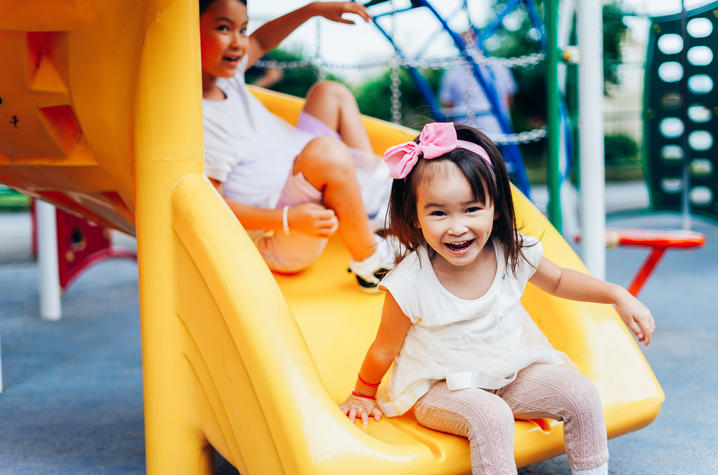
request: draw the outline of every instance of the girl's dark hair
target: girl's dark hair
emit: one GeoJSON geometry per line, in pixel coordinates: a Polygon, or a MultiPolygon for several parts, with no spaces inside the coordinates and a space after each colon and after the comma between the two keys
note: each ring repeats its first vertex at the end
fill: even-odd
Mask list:
{"type": "MultiPolygon", "coordinates": [[[[442,156],[431,160],[420,159],[408,175],[403,179],[395,179],[392,185],[389,208],[389,233],[395,235],[410,253],[425,243],[421,229],[416,226],[418,222],[416,193],[418,185],[424,177],[423,171],[430,162],[450,161],[458,167],[469,182],[476,201],[483,203],[492,203],[498,216],[494,223],[490,238],[494,243],[502,246],[509,266],[514,273],[520,258],[526,259],[521,250],[523,243],[517,227],[509,177],[502,155],[486,135],[472,127],[455,124],[458,139],[475,143],[483,147],[491,158],[493,166],[471,151],[461,148],[457,148],[442,156]]],[[[418,143],[418,137],[413,140],[418,143]]]]}
{"type": "MultiPolygon", "coordinates": [[[[204,13],[207,9],[215,0],[199,0],[199,11],[200,15],[204,13]]],[[[236,0],[238,1],[246,6],[247,6],[247,0],[236,0]]]]}

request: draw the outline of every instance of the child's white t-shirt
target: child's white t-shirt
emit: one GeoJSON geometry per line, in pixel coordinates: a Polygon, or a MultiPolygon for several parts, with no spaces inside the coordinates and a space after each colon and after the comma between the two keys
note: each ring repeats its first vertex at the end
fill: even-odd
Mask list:
{"type": "Polygon", "coordinates": [[[297,129],[272,113],[251,94],[245,85],[244,72],[248,59],[245,54],[238,67],[238,71],[232,79],[218,79],[217,84],[227,97],[222,101],[202,100],[204,130],[205,168],[206,175],[223,183],[223,193],[228,198],[252,206],[270,209],[275,207],[283,186],[290,174],[295,157],[314,136],[297,129]]]}
{"type": "Polygon", "coordinates": [[[524,241],[523,252],[529,262],[520,259],[515,275],[506,263],[502,246],[493,245],[497,261],[497,270],[492,284],[484,295],[474,300],[462,299],[450,293],[440,282],[435,274],[426,248],[422,247],[407,256],[381,282],[380,286],[389,291],[404,313],[413,323],[407,333],[402,349],[394,364],[389,385],[378,394],[379,406],[387,416],[401,415],[413,406],[418,399],[426,393],[435,381],[446,379],[449,389],[456,390],[471,387],[486,389],[498,389],[512,382],[520,370],[536,362],[573,366],[566,355],[554,349],[524,309],[520,301],[527,282],[532,276],[542,257],[542,244],[534,238],[521,235],[524,241]]]}

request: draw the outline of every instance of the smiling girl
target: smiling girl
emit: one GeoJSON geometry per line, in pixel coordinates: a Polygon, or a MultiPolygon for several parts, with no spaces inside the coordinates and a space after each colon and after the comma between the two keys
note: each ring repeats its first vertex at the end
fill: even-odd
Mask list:
{"type": "Polygon", "coordinates": [[[314,2],[269,22],[249,35],[247,9],[245,0],[200,0],[200,26],[205,154],[205,172],[254,241],[269,267],[274,271],[291,273],[303,270],[321,254],[329,237],[337,231],[351,253],[350,266],[363,290],[375,290],[379,279],[393,264],[393,257],[386,242],[372,231],[383,225],[391,180],[387,170],[373,154],[354,97],[343,85],[327,81],[316,84],[309,92],[296,129],[270,112],[247,89],[244,78],[245,71],[298,27],[312,17],[320,16],[335,22],[353,24],[344,14],[355,14],[368,22],[370,18],[363,6],[353,2],[314,2]]]}
{"type": "Polygon", "coordinates": [[[624,322],[641,341],[648,345],[655,327],[650,311],[624,288],[557,265],[543,257],[541,241],[518,232],[507,171],[500,153],[485,135],[473,128],[449,123],[426,124],[417,140],[388,149],[384,156],[394,178],[390,201],[390,229],[408,251],[398,265],[379,284],[387,291],[378,332],[363,362],[353,391],[341,407],[352,421],[360,417],[366,425],[369,417],[398,416],[413,408],[417,421],[430,428],[470,438],[472,473],[504,474],[517,472],[513,452],[514,417],[526,419],[548,417],[564,422],[564,442],[572,472],[583,474],[607,474],[608,452],[601,400],[592,382],[577,371],[566,355],[553,348],[520,303],[527,281],[554,295],[570,299],[614,304],[624,322]],[[387,390],[376,398],[378,385],[393,362],[394,367],[387,390]]]}

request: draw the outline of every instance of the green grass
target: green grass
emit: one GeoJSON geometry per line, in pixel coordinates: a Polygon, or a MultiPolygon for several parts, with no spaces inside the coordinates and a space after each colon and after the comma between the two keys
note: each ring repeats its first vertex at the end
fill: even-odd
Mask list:
{"type": "Polygon", "coordinates": [[[0,185],[0,212],[13,211],[25,211],[29,209],[30,205],[30,198],[25,195],[8,188],[0,185]]]}

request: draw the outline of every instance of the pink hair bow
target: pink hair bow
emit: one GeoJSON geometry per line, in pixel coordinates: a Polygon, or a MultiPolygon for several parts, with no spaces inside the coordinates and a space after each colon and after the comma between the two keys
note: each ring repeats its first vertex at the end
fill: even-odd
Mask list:
{"type": "Polygon", "coordinates": [[[430,123],[425,125],[421,132],[418,143],[412,141],[390,147],[384,154],[384,160],[390,169],[392,178],[399,179],[406,177],[414,167],[420,157],[431,159],[439,157],[457,148],[464,148],[477,154],[491,164],[490,157],[483,147],[468,141],[457,140],[457,135],[453,123],[430,123]]]}

